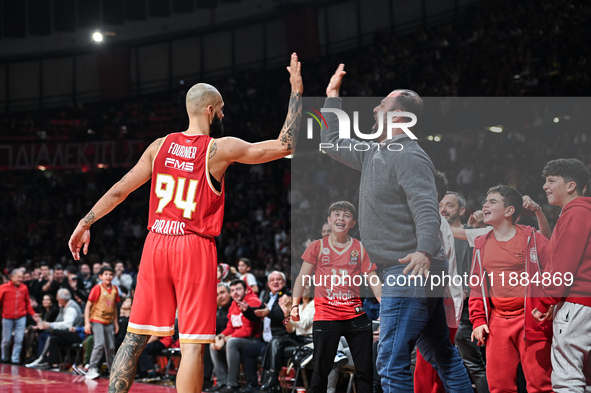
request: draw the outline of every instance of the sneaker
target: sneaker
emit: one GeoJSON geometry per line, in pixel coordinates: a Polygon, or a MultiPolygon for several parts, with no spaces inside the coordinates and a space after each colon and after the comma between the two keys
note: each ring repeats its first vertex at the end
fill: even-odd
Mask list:
{"type": "Polygon", "coordinates": [[[246,385],[246,386],[238,391],[238,393],[258,393],[258,389],[250,385],[246,385]]]}
{"type": "Polygon", "coordinates": [[[344,352],[342,351],[337,351],[337,353],[334,359],[334,366],[338,367],[339,368],[344,366],[348,363],[348,359],[344,352]]]}
{"type": "Polygon", "coordinates": [[[99,378],[100,375],[99,374],[96,368],[90,368],[86,373],[85,378],[88,380],[93,380],[99,378]]]}
{"type": "Polygon", "coordinates": [[[72,370],[75,374],[84,376],[88,370],[82,366],[79,366],[75,364],[73,364],[71,368],[72,368],[72,370]]]}
{"type": "Polygon", "coordinates": [[[41,362],[31,368],[34,368],[40,370],[48,370],[52,367],[46,362],[41,362]]]}
{"type": "Polygon", "coordinates": [[[35,368],[38,364],[42,363],[42,357],[38,357],[37,359],[32,362],[25,365],[25,367],[30,368],[35,368]]]}

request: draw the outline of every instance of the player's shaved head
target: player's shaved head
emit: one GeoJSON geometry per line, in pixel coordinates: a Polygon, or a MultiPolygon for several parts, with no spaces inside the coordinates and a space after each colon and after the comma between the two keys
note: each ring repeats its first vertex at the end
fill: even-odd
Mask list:
{"type": "Polygon", "coordinates": [[[198,113],[201,109],[205,108],[210,105],[215,105],[215,103],[221,100],[221,95],[217,89],[213,86],[205,83],[200,83],[195,85],[187,92],[186,99],[186,103],[187,111],[190,115],[194,115],[198,113]]]}

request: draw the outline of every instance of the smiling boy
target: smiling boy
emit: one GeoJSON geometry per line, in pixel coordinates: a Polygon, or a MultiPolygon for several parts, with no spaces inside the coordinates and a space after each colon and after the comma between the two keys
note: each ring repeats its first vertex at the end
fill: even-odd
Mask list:
{"type": "Polygon", "coordinates": [[[375,271],[376,267],[370,260],[361,242],[348,236],[348,231],[356,225],[356,209],[350,202],[340,201],[332,204],[328,210],[328,222],[332,230],[331,234],[310,244],[302,256],[303,264],[294,285],[291,318],[295,321],[299,320],[299,305],[303,291],[303,285],[314,282],[315,288],[315,313],[313,325],[314,355],[315,365],[311,383],[311,393],[327,392],[328,376],[334,364],[334,359],[341,335],[345,337],[351,350],[357,374],[358,391],[362,393],[371,393],[373,384],[372,333],[371,322],[363,310],[359,292],[359,276],[365,276],[377,300],[381,301],[381,283],[375,271]]]}
{"type": "Polygon", "coordinates": [[[484,222],[493,227],[493,231],[476,238],[472,274],[470,280],[471,290],[469,304],[470,320],[473,324],[472,339],[476,339],[479,345],[486,344],[487,376],[490,392],[517,392],[516,380],[518,364],[521,362],[527,385],[528,392],[552,392],[550,379],[551,367],[550,357],[552,326],[550,320],[540,324],[530,314],[536,298],[540,296],[541,286],[535,283],[541,281],[542,270],[546,263],[545,250],[548,240],[532,227],[514,224],[522,209],[523,198],[516,189],[506,186],[495,186],[488,190],[486,201],[483,206],[484,222]],[[479,280],[474,280],[474,274],[479,280]]]}
{"type": "Polygon", "coordinates": [[[589,171],[582,162],[576,159],[559,159],[548,162],[542,171],[546,181],[543,187],[550,204],[560,206],[562,211],[556,225],[548,246],[549,251],[550,275],[552,285],[544,287],[545,296],[537,305],[536,309],[532,312],[535,318],[541,321],[552,315],[551,306],[556,304],[556,311],[554,317],[554,331],[552,347],[552,385],[555,392],[587,392],[591,375],[591,365],[588,358],[591,348],[591,198],[582,196],[588,184],[590,176],[589,171]]]}

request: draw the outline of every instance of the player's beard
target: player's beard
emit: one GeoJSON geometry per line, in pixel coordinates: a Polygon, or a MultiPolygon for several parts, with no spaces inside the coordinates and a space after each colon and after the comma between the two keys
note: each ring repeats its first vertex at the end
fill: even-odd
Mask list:
{"type": "Polygon", "coordinates": [[[224,135],[224,129],[222,121],[218,115],[216,113],[210,125],[210,133],[209,135],[214,138],[218,138],[224,135]]]}

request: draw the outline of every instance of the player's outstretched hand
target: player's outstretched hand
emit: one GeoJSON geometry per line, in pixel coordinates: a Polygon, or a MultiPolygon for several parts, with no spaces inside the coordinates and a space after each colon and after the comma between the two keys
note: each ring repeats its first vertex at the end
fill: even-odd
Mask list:
{"type": "Polygon", "coordinates": [[[343,78],[346,73],[344,70],[345,65],[341,63],[331,78],[328,85],[326,89],[326,93],[327,97],[338,97],[341,84],[343,78]]]}
{"type": "Polygon", "coordinates": [[[80,250],[82,249],[85,256],[87,254],[90,241],[90,229],[79,224],[78,225],[71,236],[68,244],[74,260],[80,260],[80,250]]]}
{"type": "Polygon", "coordinates": [[[290,81],[292,92],[299,93],[301,96],[303,93],[303,81],[301,75],[301,64],[298,60],[298,55],[294,52],[291,56],[290,62],[290,66],[287,67],[287,69],[290,74],[290,81]]]}

